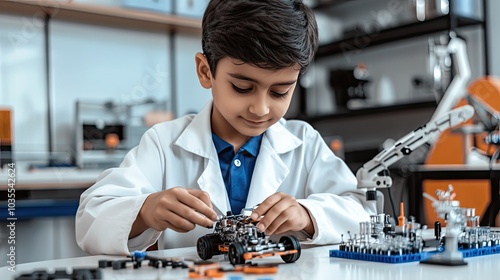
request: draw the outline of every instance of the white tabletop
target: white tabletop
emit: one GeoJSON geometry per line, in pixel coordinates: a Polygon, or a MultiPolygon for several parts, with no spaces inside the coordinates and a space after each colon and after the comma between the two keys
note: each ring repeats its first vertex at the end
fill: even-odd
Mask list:
{"type": "MultiPolygon", "coordinates": [[[[423,264],[415,262],[395,264],[361,261],[329,257],[329,249],[337,249],[334,245],[303,248],[301,256],[297,262],[292,264],[286,264],[278,257],[271,257],[259,260],[258,263],[280,263],[277,274],[259,275],[250,275],[239,273],[226,273],[222,279],[233,279],[234,275],[246,279],[283,279],[290,280],[313,279],[324,280],[341,279],[380,280],[403,279],[407,280],[418,279],[428,280],[433,279],[497,279],[500,272],[500,254],[467,258],[467,265],[454,267],[423,264]]],[[[20,264],[16,266],[16,273],[8,271],[6,267],[0,268],[0,279],[14,279],[16,275],[27,273],[40,269],[57,269],[69,267],[76,268],[96,268],[100,259],[119,259],[123,257],[111,256],[90,256],[84,257],[20,264]]],[[[103,269],[103,279],[188,279],[188,269],[156,268],[148,267],[146,260],[141,268],[135,270],[131,267],[120,270],[114,270],[110,268],[103,269]]],[[[195,247],[156,251],[149,254],[162,257],[181,257],[198,259],[195,247]]],[[[218,256],[213,258],[224,263],[229,264],[218,256]]]]}

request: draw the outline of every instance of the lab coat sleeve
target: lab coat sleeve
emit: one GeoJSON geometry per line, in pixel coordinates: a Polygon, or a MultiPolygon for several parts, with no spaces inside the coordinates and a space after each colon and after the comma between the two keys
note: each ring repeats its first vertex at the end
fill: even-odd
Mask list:
{"type": "Polygon", "coordinates": [[[342,234],[347,234],[347,231],[354,232],[359,232],[359,222],[369,221],[370,215],[376,214],[376,206],[375,202],[365,200],[365,191],[357,189],[357,180],[352,172],[345,163],[332,152],[323,140],[318,132],[314,131],[307,134],[304,140],[304,145],[309,145],[307,152],[311,157],[307,160],[310,160],[307,181],[304,195],[305,199],[298,199],[296,200],[308,210],[313,222],[315,230],[314,236],[303,242],[311,244],[325,244],[340,243],[342,234]]]}
{"type": "Polygon", "coordinates": [[[127,254],[134,250],[143,250],[155,243],[161,233],[152,229],[147,230],[138,236],[131,239],[128,238],[131,228],[145,200],[150,193],[161,191],[162,187],[163,162],[159,141],[154,129],[149,129],[142,138],[140,144],[128,153],[119,168],[112,168],[105,171],[99,176],[96,183],[81,195],[79,207],[76,216],[76,240],[81,249],[91,254],[127,254]]]}

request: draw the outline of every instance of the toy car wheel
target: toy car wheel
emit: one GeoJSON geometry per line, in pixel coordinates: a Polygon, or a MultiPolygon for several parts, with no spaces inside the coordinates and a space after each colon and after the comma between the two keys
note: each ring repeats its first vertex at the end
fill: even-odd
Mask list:
{"type": "Polygon", "coordinates": [[[221,240],[219,235],[217,234],[207,234],[207,235],[200,237],[197,241],[197,252],[200,258],[204,260],[210,259],[215,255],[219,254],[218,250],[217,248],[219,244],[222,244],[222,240],[221,240]]]}
{"type": "Polygon", "coordinates": [[[243,257],[245,251],[243,244],[244,243],[239,242],[234,242],[229,245],[229,250],[228,254],[229,260],[232,265],[242,264],[246,263],[243,257]]]}
{"type": "Polygon", "coordinates": [[[287,255],[283,255],[281,256],[282,260],[286,262],[287,263],[292,263],[298,260],[300,256],[301,252],[301,247],[300,243],[296,237],[294,236],[282,236],[279,241],[279,242],[283,244],[285,248],[285,250],[297,250],[297,253],[287,255]]]}

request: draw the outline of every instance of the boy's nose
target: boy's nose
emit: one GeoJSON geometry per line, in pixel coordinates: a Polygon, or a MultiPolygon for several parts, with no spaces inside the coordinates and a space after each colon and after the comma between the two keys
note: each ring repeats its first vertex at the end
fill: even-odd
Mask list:
{"type": "Polygon", "coordinates": [[[250,112],[258,116],[263,116],[268,114],[269,112],[269,108],[267,100],[265,97],[264,97],[259,96],[255,98],[249,108],[250,112]]]}

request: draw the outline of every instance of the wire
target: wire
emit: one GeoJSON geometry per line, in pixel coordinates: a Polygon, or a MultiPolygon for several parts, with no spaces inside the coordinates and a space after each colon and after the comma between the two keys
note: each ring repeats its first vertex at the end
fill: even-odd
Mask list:
{"type": "MultiPolygon", "coordinates": [[[[499,145],[493,154],[490,159],[489,165],[490,173],[490,178],[494,178],[491,176],[494,174],[491,174],[493,170],[493,164],[496,163],[500,153],[500,147],[499,145]]],[[[495,132],[495,130],[491,131],[490,130],[489,136],[493,135],[495,132]]],[[[489,143],[488,148],[488,153],[492,145],[494,144],[491,143],[489,143]]],[[[497,130],[500,130],[500,123],[497,127],[497,130]]]]}
{"type": "Polygon", "coordinates": [[[393,214],[392,212],[392,215],[394,217],[396,217],[395,207],[392,195],[391,188],[388,188],[387,190],[391,206],[393,214]]]}
{"type": "MultiPolygon", "coordinates": [[[[387,192],[389,197],[392,210],[393,214],[393,215],[391,216],[396,217],[395,207],[394,202],[392,197],[391,188],[387,188],[387,192]]],[[[385,176],[390,177],[390,170],[387,168],[383,170],[378,174],[385,176]]]]}

